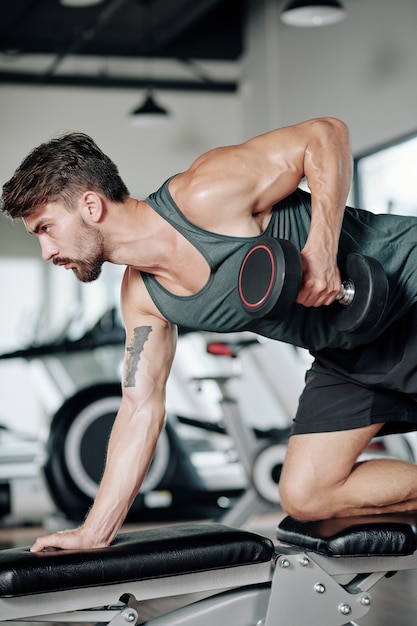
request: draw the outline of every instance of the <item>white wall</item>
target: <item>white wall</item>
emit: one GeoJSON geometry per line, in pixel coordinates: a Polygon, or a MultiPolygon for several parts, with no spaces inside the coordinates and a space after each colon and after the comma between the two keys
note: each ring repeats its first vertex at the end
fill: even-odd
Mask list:
{"type": "Polygon", "coordinates": [[[277,22],[279,100],[276,112],[276,124],[288,124],[305,118],[326,115],[334,115],[346,121],[351,129],[353,150],[359,152],[406,133],[417,130],[417,84],[416,75],[417,53],[417,38],[415,32],[417,21],[417,2],[413,0],[343,0],[348,12],[347,18],[341,23],[319,28],[294,28],[277,22]]]}

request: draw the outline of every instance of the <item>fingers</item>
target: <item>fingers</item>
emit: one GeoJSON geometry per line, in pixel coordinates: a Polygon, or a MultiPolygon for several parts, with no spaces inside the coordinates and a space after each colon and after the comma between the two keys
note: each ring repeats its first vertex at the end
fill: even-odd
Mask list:
{"type": "Polygon", "coordinates": [[[83,533],[83,528],[81,527],[74,530],[68,530],[60,531],[44,536],[38,537],[30,549],[31,552],[39,552],[47,550],[47,551],[59,549],[64,550],[78,550],[104,546],[94,545],[94,542],[83,533]]]}
{"type": "Polygon", "coordinates": [[[30,550],[32,552],[40,552],[44,550],[57,549],[70,549],[74,541],[69,535],[69,533],[63,532],[58,532],[48,535],[37,538],[35,542],[32,546],[30,550]]]}
{"type": "Polygon", "coordinates": [[[327,306],[334,302],[341,289],[341,283],[339,283],[337,288],[335,288],[331,285],[322,281],[306,281],[302,286],[297,297],[296,302],[306,307],[314,307],[327,306]]]}
{"type": "Polygon", "coordinates": [[[317,256],[313,256],[308,257],[302,253],[303,279],[301,287],[296,300],[297,303],[307,307],[314,307],[327,306],[334,302],[341,289],[341,279],[339,270],[337,265],[327,259],[321,259],[317,256]]]}

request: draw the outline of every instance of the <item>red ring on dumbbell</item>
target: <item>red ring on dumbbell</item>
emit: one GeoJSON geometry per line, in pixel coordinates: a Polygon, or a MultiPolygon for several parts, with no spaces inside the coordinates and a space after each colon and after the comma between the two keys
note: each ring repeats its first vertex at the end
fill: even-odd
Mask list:
{"type": "Polygon", "coordinates": [[[245,255],[239,271],[238,282],[238,291],[241,303],[246,313],[255,318],[280,319],[293,305],[299,289],[302,275],[300,256],[299,252],[290,241],[264,236],[255,243],[245,255]]]}
{"type": "Polygon", "coordinates": [[[273,255],[270,249],[267,245],[261,243],[261,244],[256,245],[245,255],[239,273],[239,279],[238,284],[239,294],[244,307],[250,309],[261,306],[267,299],[271,293],[273,288],[276,274],[276,268],[273,255]],[[261,250],[266,252],[270,260],[271,270],[270,278],[267,286],[261,298],[254,302],[248,300],[247,295],[245,295],[243,286],[245,269],[247,269],[247,264],[251,259],[252,255],[255,254],[261,250]]]}

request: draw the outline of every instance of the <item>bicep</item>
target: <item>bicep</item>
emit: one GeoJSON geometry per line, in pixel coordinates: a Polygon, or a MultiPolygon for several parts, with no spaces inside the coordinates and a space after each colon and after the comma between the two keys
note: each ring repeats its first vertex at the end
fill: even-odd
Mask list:
{"type": "Polygon", "coordinates": [[[163,389],[169,374],[175,350],[175,339],[176,335],[174,327],[168,323],[163,322],[152,316],[139,316],[134,320],[130,320],[126,325],[126,341],[122,383],[124,389],[140,389],[147,386],[150,390],[163,389]]]}
{"type": "Polygon", "coordinates": [[[125,350],[123,366],[122,390],[125,399],[130,399],[136,403],[139,398],[142,403],[155,401],[164,402],[165,387],[170,371],[175,352],[177,332],[176,326],[162,318],[145,311],[141,281],[137,279],[130,281],[127,270],[122,289],[122,311],[126,332],[125,350]]]}

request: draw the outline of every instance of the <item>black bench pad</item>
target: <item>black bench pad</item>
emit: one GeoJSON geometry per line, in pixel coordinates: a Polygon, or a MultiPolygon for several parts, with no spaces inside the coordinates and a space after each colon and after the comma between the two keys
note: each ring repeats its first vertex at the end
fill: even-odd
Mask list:
{"type": "Polygon", "coordinates": [[[110,547],[80,551],[58,550],[31,553],[28,547],[0,550],[0,597],[23,595],[105,585],[224,568],[270,561],[274,554],[274,545],[269,539],[248,531],[233,528],[215,523],[195,523],[120,534],[110,547]]]}
{"type": "Polygon", "coordinates": [[[332,519],[314,522],[301,522],[287,516],[279,525],[277,531],[277,538],[282,542],[329,556],[400,556],[412,554],[417,550],[417,513],[374,515],[332,519]]]}

